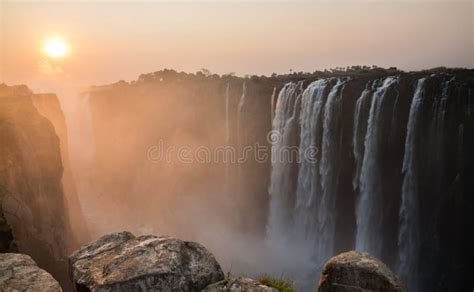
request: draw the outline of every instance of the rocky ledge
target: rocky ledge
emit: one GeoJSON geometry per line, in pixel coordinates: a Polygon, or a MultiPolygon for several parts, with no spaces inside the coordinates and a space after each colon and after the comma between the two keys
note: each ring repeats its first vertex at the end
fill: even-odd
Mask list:
{"type": "Polygon", "coordinates": [[[8,253],[0,253],[0,291],[48,291],[52,292],[57,291],[62,291],[58,282],[47,272],[37,266],[30,256],[24,254],[8,253]]]}
{"type": "Polygon", "coordinates": [[[388,267],[376,258],[369,255],[370,254],[354,251],[350,251],[333,257],[327,262],[323,268],[317,292],[366,292],[373,291],[396,292],[407,292],[407,290],[399,279],[393,273],[388,267]]]}
{"type": "Polygon", "coordinates": [[[149,235],[136,237],[127,231],[104,236],[97,241],[83,247],[69,257],[70,270],[75,291],[200,291],[210,284],[223,280],[224,276],[220,266],[212,254],[198,243],[183,241],[175,238],[149,235]]]}

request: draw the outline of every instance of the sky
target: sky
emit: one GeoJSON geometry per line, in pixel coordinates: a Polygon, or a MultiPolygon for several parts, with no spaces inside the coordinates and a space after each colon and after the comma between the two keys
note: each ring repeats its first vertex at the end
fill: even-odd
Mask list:
{"type": "Polygon", "coordinates": [[[395,66],[405,70],[417,70],[441,66],[474,68],[474,1],[439,1],[419,0],[365,1],[352,0],[342,1],[317,0],[311,1],[183,1],[123,2],[103,1],[53,2],[0,0],[0,81],[9,84],[42,84],[53,78],[81,86],[134,80],[141,74],[168,68],[180,71],[195,72],[203,68],[219,74],[234,72],[238,75],[282,73],[292,71],[313,71],[340,66],[361,65],[395,66]],[[59,60],[49,60],[42,52],[43,41],[50,36],[60,36],[68,43],[70,50],[67,56],[59,60]]]}

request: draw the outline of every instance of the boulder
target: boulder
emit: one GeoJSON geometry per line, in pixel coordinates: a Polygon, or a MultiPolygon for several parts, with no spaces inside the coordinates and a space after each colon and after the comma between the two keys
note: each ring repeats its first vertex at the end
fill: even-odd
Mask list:
{"type": "Polygon", "coordinates": [[[373,291],[396,292],[408,292],[403,284],[386,265],[376,258],[366,253],[354,251],[350,251],[333,257],[326,263],[322,270],[322,274],[319,283],[317,292],[364,292],[373,291]]]}
{"type": "Polygon", "coordinates": [[[210,285],[203,290],[203,292],[231,291],[232,292],[252,291],[261,292],[278,292],[278,290],[274,288],[269,287],[262,284],[258,281],[253,279],[241,277],[235,277],[237,278],[232,277],[210,285]]]}
{"type": "Polygon", "coordinates": [[[69,262],[72,279],[75,291],[199,291],[211,284],[224,279],[224,275],[219,264],[211,253],[198,243],[184,241],[170,237],[148,235],[136,237],[128,232],[121,232],[107,235],[92,243],[83,247],[69,257],[69,262]]]}
{"type": "Polygon", "coordinates": [[[0,253],[0,290],[5,292],[10,291],[62,291],[62,290],[58,282],[47,272],[37,266],[30,256],[24,254],[8,253],[0,253]]]}

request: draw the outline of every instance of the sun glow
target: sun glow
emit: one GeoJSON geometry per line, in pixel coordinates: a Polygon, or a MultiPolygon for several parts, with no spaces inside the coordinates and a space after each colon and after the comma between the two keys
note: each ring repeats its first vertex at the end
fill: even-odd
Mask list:
{"type": "Polygon", "coordinates": [[[43,48],[44,53],[49,57],[54,58],[60,58],[64,57],[67,53],[69,48],[67,44],[63,39],[55,37],[56,38],[50,38],[45,41],[43,48]]]}

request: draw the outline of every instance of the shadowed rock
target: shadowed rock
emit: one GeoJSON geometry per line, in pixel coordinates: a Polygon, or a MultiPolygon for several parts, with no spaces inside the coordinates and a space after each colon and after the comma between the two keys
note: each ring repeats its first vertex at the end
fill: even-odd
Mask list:
{"type": "Polygon", "coordinates": [[[255,280],[249,278],[240,277],[236,278],[232,278],[223,280],[214,284],[210,285],[203,290],[203,292],[231,291],[234,292],[248,291],[267,292],[277,292],[277,289],[266,286],[255,280]]]}
{"type": "Polygon", "coordinates": [[[327,262],[323,268],[317,292],[364,292],[373,291],[396,292],[407,292],[407,290],[398,278],[392,272],[387,266],[377,259],[366,253],[354,251],[350,251],[333,257],[327,262]]]}
{"type": "Polygon", "coordinates": [[[75,291],[199,291],[211,284],[224,279],[224,275],[218,263],[210,252],[198,243],[182,241],[174,238],[149,235],[136,237],[128,232],[122,232],[107,235],[88,245],[84,246],[70,257],[70,269],[75,291]]]}
{"type": "Polygon", "coordinates": [[[36,263],[32,260],[30,256],[24,254],[6,253],[0,253],[0,291],[62,291],[59,284],[49,273],[38,267],[36,263]]]}

